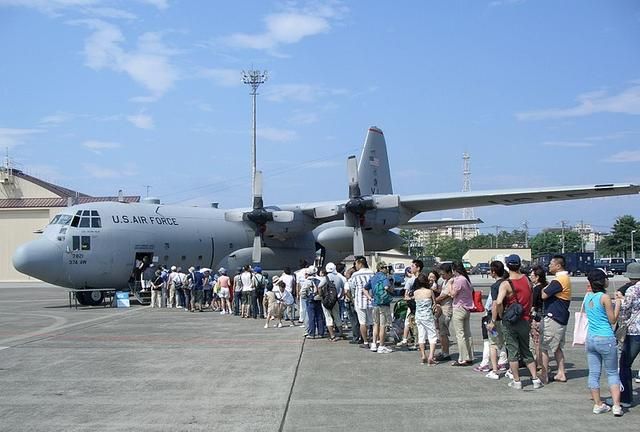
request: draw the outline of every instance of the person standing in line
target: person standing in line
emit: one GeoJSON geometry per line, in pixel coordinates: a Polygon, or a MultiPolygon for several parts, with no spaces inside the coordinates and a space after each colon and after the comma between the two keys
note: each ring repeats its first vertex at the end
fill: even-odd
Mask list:
{"type": "MultiPolygon", "coordinates": [[[[536,360],[536,364],[543,365],[541,346],[541,322],[543,314],[543,307],[542,290],[544,290],[548,284],[545,270],[540,266],[534,266],[531,271],[530,276],[533,286],[533,294],[531,316],[532,318],[530,335],[534,345],[534,355],[536,360]]],[[[546,379],[541,378],[544,384],[545,380],[546,379]]]]}
{"type": "MultiPolygon", "coordinates": [[[[295,300],[296,288],[296,277],[292,273],[291,268],[287,266],[283,271],[279,278],[280,281],[284,282],[285,286],[285,290],[292,294],[295,300]]],[[[293,320],[295,319],[295,308],[289,308],[289,307],[285,309],[284,315],[284,319],[293,320]],[[291,315],[288,314],[293,312],[293,314],[291,315]]],[[[274,291],[278,291],[277,287],[274,287],[274,291]]]]}
{"type": "Polygon", "coordinates": [[[620,403],[620,378],[618,373],[617,342],[612,327],[617,321],[622,301],[619,297],[613,302],[606,292],[608,285],[608,279],[605,271],[599,268],[589,271],[587,278],[589,291],[585,295],[583,302],[583,307],[587,317],[588,328],[587,332],[586,347],[589,371],[588,384],[594,404],[592,412],[598,414],[613,411],[614,416],[622,416],[623,412],[620,403]],[[600,392],[600,377],[603,367],[606,372],[613,404],[612,408],[602,402],[600,392]]]}
{"type": "Polygon", "coordinates": [[[450,292],[453,299],[453,312],[452,321],[456,335],[459,354],[458,360],[450,364],[453,366],[471,366],[473,363],[473,344],[470,326],[470,312],[474,307],[472,294],[473,290],[468,276],[462,264],[457,262],[452,265],[448,264],[442,264],[441,269],[448,273],[453,273],[453,284],[451,285],[450,292]]]}
{"type": "MultiPolygon", "coordinates": [[[[622,386],[621,395],[621,405],[624,409],[630,407],[633,401],[633,376],[631,367],[640,352],[640,263],[635,262],[628,264],[625,276],[631,281],[621,287],[616,292],[616,298],[622,298],[622,303],[618,325],[626,323],[627,327],[626,336],[621,350],[619,363],[620,377],[622,386]]],[[[635,380],[636,383],[640,383],[640,370],[635,380]]]]}
{"type": "Polygon", "coordinates": [[[442,269],[439,269],[439,273],[443,281],[443,284],[439,294],[436,299],[436,303],[440,304],[442,313],[438,320],[439,332],[441,348],[441,352],[436,356],[436,360],[441,361],[451,361],[450,350],[450,325],[453,314],[453,299],[451,295],[451,289],[453,282],[453,272],[451,271],[447,272],[442,269]]]}
{"type": "Polygon", "coordinates": [[[541,327],[541,339],[540,343],[542,363],[541,379],[545,383],[549,381],[566,382],[565,363],[563,348],[565,341],[566,328],[569,320],[569,309],[571,298],[571,282],[568,273],[565,269],[565,258],[561,255],[555,255],[549,263],[549,272],[555,275],[555,280],[551,281],[541,292],[544,308],[544,316],[541,327]],[[552,353],[557,363],[557,370],[554,377],[549,377],[549,358],[552,353]]]}
{"type": "Polygon", "coordinates": [[[360,335],[363,341],[361,347],[370,349],[368,334],[368,326],[372,325],[372,316],[371,299],[365,287],[374,274],[369,268],[365,257],[360,256],[355,259],[355,266],[356,270],[349,280],[349,284],[355,294],[354,299],[354,303],[360,330],[360,335]]]}
{"type": "Polygon", "coordinates": [[[434,294],[427,275],[423,274],[419,274],[414,283],[414,289],[413,294],[416,304],[415,320],[418,331],[418,341],[421,360],[421,363],[432,366],[438,364],[434,357],[437,338],[435,317],[433,313],[433,306],[434,294]],[[425,345],[427,338],[429,342],[429,353],[428,358],[425,352],[425,345]]]}
{"type": "Polygon", "coordinates": [[[159,268],[155,273],[155,278],[151,282],[151,308],[161,308],[161,295],[164,284],[164,281],[161,275],[161,271],[159,268]]]}
{"type": "Polygon", "coordinates": [[[391,353],[393,351],[385,345],[386,339],[386,329],[387,325],[391,324],[391,314],[390,305],[392,300],[393,288],[388,277],[388,266],[382,262],[377,265],[377,271],[364,288],[369,291],[369,295],[372,300],[373,330],[370,350],[383,354],[391,353]]]}
{"type": "Polygon", "coordinates": [[[251,318],[251,311],[252,301],[254,293],[255,288],[253,275],[250,267],[251,266],[247,265],[243,268],[243,272],[240,276],[242,288],[242,305],[241,312],[242,318],[251,318]]]}
{"type": "Polygon", "coordinates": [[[220,285],[220,289],[219,296],[221,300],[221,315],[231,314],[230,294],[231,292],[231,279],[227,276],[227,272],[225,268],[221,267],[218,272],[219,273],[218,284],[220,285]]]}
{"type": "Polygon", "coordinates": [[[490,263],[490,274],[495,280],[490,289],[490,296],[491,302],[488,309],[491,319],[486,325],[489,338],[490,348],[490,360],[492,369],[484,376],[490,379],[497,380],[501,378],[499,372],[507,370],[507,357],[504,348],[504,333],[501,320],[496,302],[499,292],[500,285],[507,279],[509,275],[502,262],[497,260],[490,263]]]}
{"type": "Polygon", "coordinates": [[[242,295],[243,287],[241,275],[243,271],[243,268],[238,268],[235,276],[234,276],[232,285],[233,291],[233,302],[234,316],[240,316],[241,314],[242,295]]]}
{"type": "MultiPolygon", "coordinates": [[[[521,260],[517,254],[511,254],[505,260],[509,273],[509,278],[500,284],[498,296],[495,302],[496,311],[501,314],[507,352],[511,370],[512,379],[507,386],[521,391],[522,383],[520,379],[519,366],[520,358],[524,361],[531,375],[533,389],[539,389],[543,387],[542,381],[538,378],[536,363],[529,347],[530,329],[530,315],[532,303],[532,291],[529,279],[520,272],[521,260]]],[[[495,322],[487,323],[487,328],[490,332],[495,326],[495,322]]]]}

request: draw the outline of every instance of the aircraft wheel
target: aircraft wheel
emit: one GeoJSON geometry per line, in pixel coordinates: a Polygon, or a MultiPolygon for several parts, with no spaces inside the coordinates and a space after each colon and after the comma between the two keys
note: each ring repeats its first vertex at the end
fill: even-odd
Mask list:
{"type": "Polygon", "coordinates": [[[77,292],[76,297],[79,303],[83,305],[92,306],[97,306],[102,304],[104,299],[104,294],[100,291],[90,291],[88,292],[77,292]]]}

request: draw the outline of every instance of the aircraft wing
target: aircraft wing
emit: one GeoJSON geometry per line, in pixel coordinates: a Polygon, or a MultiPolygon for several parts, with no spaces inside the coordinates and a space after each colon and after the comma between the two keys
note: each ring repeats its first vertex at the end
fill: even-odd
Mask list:
{"type": "Polygon", "coordinates": [[[428,229],[433,228],[453,226],[464,225],[471,225],[484,223],[481,219],[477,218],[475,219],[449,219],[427,220],[411,220],[405,223],[398,226],[398,228],[403,229],[428,229]]]}
{"type": "Polygon", "coordinates": [[[497,205],[513,205],[568,200],[635,194],[640,193],[640,185],[628,184],[600,184],[591,185],[508,190],[481,191],[403,196],[399,197],[401,206],[411,212],[416,213],[453,209],[497,205]]]}

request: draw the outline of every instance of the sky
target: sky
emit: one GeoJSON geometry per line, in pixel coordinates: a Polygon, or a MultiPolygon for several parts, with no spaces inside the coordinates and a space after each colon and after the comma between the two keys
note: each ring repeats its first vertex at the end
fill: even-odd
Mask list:
{"type": "MultiPolygon", "coordinates": [[[[473,191],[612,183],[640,183],[640,1],[547,0],[425,1],[264,1],[216,2],[185,0],[0,0],[0,150],[7,151],[14,167],[41,178],[90,195],[134,195],[159,197],[163,203],[206,206],[217,201],[224,208],[251,206],[251,89],[241,81],[242,70],[268,71],[257,98],[257,165],[264,173],[265,205],[347,199],[346,158],[360,152],[369,126],[382,128],[388,145],[394,192],[403,195],[462,191],[464,151],[470,154],[471,187],[473,191]]],[[[640,215],[640,196],[628,196],[525,206],[476,208],[473,213],[485,221],[480,232],[521,229],[525,220],[532,231],[584,222],[605,233],[622,214],[640,215]]],[[[424,214],[422,218],[462,217],[462,209],[424,214]]]]}

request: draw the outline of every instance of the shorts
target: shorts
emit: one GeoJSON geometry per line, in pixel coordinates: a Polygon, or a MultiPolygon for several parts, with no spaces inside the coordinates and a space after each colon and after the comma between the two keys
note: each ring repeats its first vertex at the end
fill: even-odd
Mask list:
{"type": "Polygon", "coordinates": [[[331,310],[327,309],[323,304],[322,308],[325,319],[325,324],[329,327],[335,325],[339,327],[342,326],[342,323],[339,312],[339,305],[337,301],[331,310]]]}
{"type": "Polygon", "coordinates": [[[242,304],[246,304],[247,305],[251,304],[252,298],[254,291],[242,291],[242,304]]]}
{"type": "Polygon", "coordinates": [[[502,321],[496,321],[494,327],[497,333],[496,335],[492,335],[491,332],[488,332],[488,337],[490,345],[494,346],[499,350],[503,348],[504,344],[504,333],[502,325],[502,321]]]}
{"type": "Polygon", "coordinates": [[[431,319],[432,320],[417,320],[415,321],[418,331],[418,343],[422,344],[426,343],[427,338],[430,343],[436,344],[437,338],[435,320],[431,319]]]}
{"type": "Polygon", "coordinates": [[[360,324],[361,325],[373,325],[372,308],[366,308],[364,309],[356,308],[357,317],[360,324]]]}
{"type": "Polygon", "coordinates": [[[387,327],[385,326],[391,324],[391,311],[389,305],[383,305],[379,306],[375,306],[372,313],[373,315],[373,324],[387,327]]]}
{"type": "Polygon", "coordinates": [[[193,290],[193,302],[196,304],[201,304],[203,303],[204,295],[204,291],[202,290],[193,290]]]}
{"type": "Polygon", "coordinates": [[[452,315],[452,308],[451,303],[447,305],[441,305],[442,309],[442,315],[438,319],[439,333],[442,338],[442,336],[449,337],[450,335],[449,327],[452,315]]]}
{"type": "Polygon", "coordinates": [[[560,324],[551,318],[549,317],[544,317],[540,330],[541,342],[541,349],[549,353],[554,353],[564,347],[566,330],[566,325],[560,324]]]}
{"type": "Polygon", "coordinates": [[[227,299],[230,298],[230,293],[229,288],[223,287],[225,288],[221,288],[219,292],[219,297],[223,299],[227,299]]]}
{"type": "Polygon", "coordinates": [[[524,320],[520,320],[513,324],[503,321],[503,326],[505,342],[509,362],[515,362],[521,359],[527,364],[533,362],[534,358],[529,346],[530,323],[524,320]]]}

